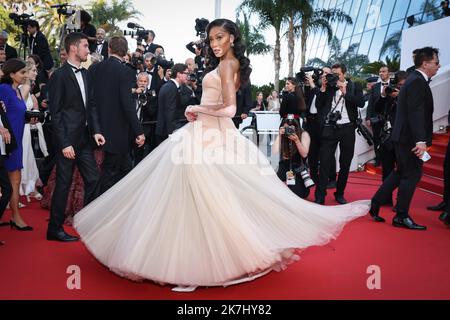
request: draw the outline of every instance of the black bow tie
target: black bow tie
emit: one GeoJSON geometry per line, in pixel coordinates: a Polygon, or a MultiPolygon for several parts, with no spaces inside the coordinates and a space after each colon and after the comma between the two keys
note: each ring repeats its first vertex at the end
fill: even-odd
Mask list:
{"type": "Polygon", "coordinates": [[[432,81],[431,77],[430,80],[429,78],[427,82],[429,85],[432,81]]]}
{"type": "Polygon", "coordinates": [[[81,72],[83,69],[83,67],[78,68],[74,66],[71,65],[71,66],[75,73],[81,72]]]}
{"type": "Polygon", "coordinates": [[[387,82],[382,82],[382,86],[386,86],[390,84],[387,82]]]}

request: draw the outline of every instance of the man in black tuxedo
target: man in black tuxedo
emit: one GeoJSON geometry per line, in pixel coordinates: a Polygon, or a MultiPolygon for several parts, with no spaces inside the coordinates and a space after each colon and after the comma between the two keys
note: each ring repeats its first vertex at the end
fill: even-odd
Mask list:
{"type": "Polygon", "coordinates": [[[54,65],[53,59],[51,55],[49,45],[47,39],[44,34],[40,31],[40,27],[38,22],[34,20],[30,20],[27,24],[27,29],[29,34],[28,43],[30,56],[32,54],[36,54],[40,57],[43,62],[43,68],[47,71],[51,70],[54,65]]]}
{"type": "Polygon", "coordinates": [[[0,34],[0,48],[4,48],[6,56],[5,62],[6,61],[12,58],[18,58],[17,51],[14,47],[12,47],[7,43],[8,37],[8,33],[5,31],[1,31],[0,34]]]}
{"type": "Polygon", "coordinates": [[[160,143],[169,137],[168,136],[185,124],[184,120],[186,120],[184,114],[186,105],[183,107],[181,95],[181,87],[187,83],[189,73],[187,65],[183,64],[175,64],[172,70],[171,80],[161,87],[158,98],[158,113],[156,131],[159,144],[160,143]]]}
{"type": "Polygon", "coordinates": [[[145,39],[145,41],[142,46],[144,54],[149,52],[154,54],[157,48],[162,46],[157,44],[153,43],[155,36],[155,34],[153,30],[149,30],[147,37],[147,39],[145,39]]]}
{"type": "Polygon", "coordinates": [[[148,89],[148,83],[149,81],[147,73],[143,72],[138,74],[137,79],[137,88],[134,90],[133,97],[135,101],[137,116],[143,128],[145,137],[145,143],[143,147],[134,146],[133,151],[133,164],[135,166],[156,147],[155,131],[158,106],[158,98],[155,91],[148,89]]]}
{"type": "Polygon", "coordinates": [[[81,63],[87,60],[89,50],[87,37],[81,33],[72,33],[66,36],[64,45],[68,55],[67,63],[54,72],[50,80],[48,96],[52,121],[54,142],[56,151],[56,184],[52,199],[50,218],[47,234],[47,240],[53,240],[66,242],[79,240],[78,238],[67,234],[63,228],[67,199],[72,180],[74,165],[78,167],[84,181],[85,195],[84,201],[85,205],[94,200],[98,193],[99,174],[94,156],[92,141],[92,135],[98,145],[103,145],[105,141],[103,136],[94,128],[98,128],[97,118],[93,117],[95,110],[90,110],[96,106],[90,103],[90,85],[88,78],[87,70],[81,67],[81,63]]]}
{"type": "Polygon", "coordinates": [[[96,32],[96,38],[97,40],[94,49],[91,53],[95,52],[102,55],[103,56],[103,60],[106,60],[108,57],[108,43],[105,39],[106,35],[105,30],[101,28],[98,28],[96,32]]]}
{"type": "Polygon", "coordinates": [[[336,201],[341,204],[347,203],[344,197],[344,193],[347,182],[352,159],[354,154],[356,121],[358,117],[358,108],[364,108],[365,102],[362,89],[358,84],[346,79],[346,66],[342,64],[336,64],[332,66],[332,72],[338,77],[337,86],[330,86],[324,77],[321,88],[316,100],[316,105],[322,133],[319,157],[320,166],[319,173],[319,182],[317,185],[315,193],[315,202],[319,204],[324,204],[331,163],[335,159],[334,155],[338,144],[340,149],[340,159],[339,157],[340,168],[336,190],[334,194],[336,201]]]}
{"type": "Polygon", "coordinates": [[[380,119],[380,114],[375,107],[380,99],[382,93],[384,89],[390,85],[390,79],[389,68],[384,64],[379,70],[379,81],[372,88],[369,98],[367,110],[366,115],[366,122],[368,126],[372,128],[374,143],[374,149],[376,157],[375,160],[375,166],[379,166],[382,160],[381,159],[382,155],[380,152],[380,146],[381,144],[380,137],[382,129],[382,122],[380,119]]]}
{"type": "Polygon", "coordinates": [[[422,175],[423,157],[427,149],[432,144],[433,124],[433,98],[429,83],[440,67],[438,58],[439,52],[436,48],[426,47],[421,49],[416,53],[415,60],[416,71],[409,76],[399,94],[395,122],[391,136],[391,140],[394,145],[397,163],[397,167],[383,183],[372,199],[370,214],[376,222],[385,222],[379,215],[379,209],[381,204],[388,200],[394,190],[398,187],[398,192],[396,208],[396,215],[393,220],[393,226],[416,230],[426,230],[426,227],[416,224],[409,215],[410,204],[417,184],[420,180],[422,175]]]}
{"type": "Polygon", "coordinates": [[[132,169],[131,154],[133,139],[139,147],[144,146],[145,138],[143,128],[137,117],[136,109],[132,94],[132,83],[135,77],[128,67],[123,62],[123,58],[126,54],[128,50],[128,44],[126,38],[119,36],[115,36],[110,39],[109,44],[109,57],[107,60],[90,67],[90,74],[93,84],[91,88],[93,91],[93,99],[92,103],[97,107],[93,109],[97,112],[95,117],[99,119],[99,127],[95,128],[95,132],[100,132],[105,136],[106,142],[103,148],[105,155],[100,185],[100,192],[102,193],[106,191],[126,175],[132,169]]]}
{"type": "Polygon", "coordinates": [[[144,55],[144,65],[145,67],[144,72],[146,72],[148,76],[149,80],[147,89],[149,90],[153,90],[158,94],[161,87],[164,83],[162,79],[164,75],[163,73],[163,69],[159,66],[156,65],[156,56],[152,53],[149,52],[144,55]]]}

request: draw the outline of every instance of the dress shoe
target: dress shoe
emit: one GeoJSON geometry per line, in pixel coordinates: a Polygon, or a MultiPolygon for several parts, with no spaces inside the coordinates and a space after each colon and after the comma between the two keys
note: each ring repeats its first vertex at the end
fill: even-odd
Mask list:
{"type": "Polygon", "coordinates": [[[335,181],[329,181],[327,185],[327,189],[335,189],[337,186],[337,182],[335,181]]]}
{"type": "Polygon", "coordinates": [[[315,198],[315,202],[314,200],[315,203],[320,205],[324,205],[325,201],[325,199],[321,198],[315,198]]]}
{"type": "Polygon", "coordinates": [[[443,200],[442,202],[435,206],[429,206],[428,205],[427,210],[432,211],[444,211],[446,207],[446,204],[443,200]]]}
{"type": "Polygon", "coordinates": [[[396,216],[393,220],[392,226],[405,228],[413,230],[425,230],[427,229],[426,226],[421,226],[415,223],[409,216],[404,218],[396,216]]]}
{"type": "Polygon", "coordinates": [[[20,231],[33,231],[33,228],[30,226],[21,227],[16,224],[13,220],[10,220],[10,225],[11,229],[14,229],[20,231]]]}
{"type": "Polygon", "coordinates": [[[371,205],[369,212],[370,215],[375,222],[385,222],[385,219],[379,216],[379,212],[380,208],[372,202],[371,205]]]}
{"type": "Polygon", "coordinates": [[[79,239],[78,237],[72,236],[68,234],[63,230],[59,230],[61,231],[53,232],[47,232],[47,240],[51,241],[70,242],[78,241],[79,239]]]}
{"type": "Polygon", "coordinates": [[[343,197],[344,196],[336,193],[334,193],[335,199],[338,203],[344,205],[342,204],[346,204],[348,203],[346,199],[343,197]]]}
{"type": "Polygon", "coordinates": [[[446,225],[450,227],[450,213],[448,211],[444,211],[440,216],[439,219],[446,225]]]}

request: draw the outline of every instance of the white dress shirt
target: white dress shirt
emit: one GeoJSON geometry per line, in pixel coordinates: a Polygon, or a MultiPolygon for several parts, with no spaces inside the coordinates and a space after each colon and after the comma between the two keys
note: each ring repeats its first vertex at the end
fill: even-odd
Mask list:
{"type": "Polygon", "coordinates": [[[86,109],[87,103],[86,98],[86,94],[84,80],[81,72],[76,72],[76,69],[81,69],[81,66],[79,67],[76,66],[68,61],[67,61],[70,66],[72,66],[72,70],[74,73],[78,83],[82,96],[83,102],[86,109]]]}

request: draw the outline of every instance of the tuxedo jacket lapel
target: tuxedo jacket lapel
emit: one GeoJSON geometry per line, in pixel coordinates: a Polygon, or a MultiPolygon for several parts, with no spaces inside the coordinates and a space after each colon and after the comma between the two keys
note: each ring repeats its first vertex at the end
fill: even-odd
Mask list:
{"type": "MultiPolygon", "coordinates": [[[[84,104],[80,86],[79,85],[75,75],[73,71],[71,66],[67,63],[65,65],[66,69],[66,73],[67,73],[69,77],[72,81],[79,95],[79,97],[82,103],[83,106],[84,104]]],[[[85,84],[85,89],[87,89],[86,77],[84,75],[83,77],[85,84]]],[[[88,97],[86,92],[86,99],[88,97]]],[[[83,75],[83,70],[82,73],[83,75]]],[[[87,104],[87,101],[86,102],[87,104]]]]}

